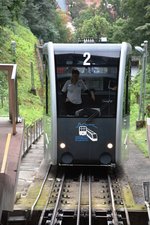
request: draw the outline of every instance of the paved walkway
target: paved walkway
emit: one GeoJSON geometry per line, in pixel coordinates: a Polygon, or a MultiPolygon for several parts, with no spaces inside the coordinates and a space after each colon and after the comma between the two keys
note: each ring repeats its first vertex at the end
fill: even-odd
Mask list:
{"type": "Polygon", "coordinates": [[[29,151],[22,160],[21,163],[19,175],[17,190],[17,192],[21,193],[21,195],[26,195],[28,189],[31,184],[34,180],[34,179],[37,175],[39,171],[40,166],[44,156],[44,151],[43,134],[34,145],[33,143],[30,150],[29,148],[29,151]]]}
{"type": "Polygon", "coordinates": [[[129,144],[129,158],[124,164],[125,172],[132,190],[134,198],[137,204],[144,204],[144,197],[143,186],[143,182],[150,182],[150,158],[145,158],[144,156],[138,148],[131,142],[129,144]]]}

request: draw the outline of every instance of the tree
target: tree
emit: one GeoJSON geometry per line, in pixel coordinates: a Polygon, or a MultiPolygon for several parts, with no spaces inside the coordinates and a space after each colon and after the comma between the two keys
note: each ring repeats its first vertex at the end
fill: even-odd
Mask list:
{"type": "Polygon", "coordinates": [[[54,4],[52,1],[46,0],[41,1],[39,0],[27,0],[26,4],[26,8],[24,12],[24,17],[26,18],[26,22],[30,28],[33,33],[39,38],[41,38],[45,41],[49,41],[58,42],[60,41],[62,36],[63,36],[63,39],[65,39],[66,29],[60,17],[56,11],[56,9],[54,4]],[[62,29],[62,27],[64,32],[63,34],[62,29]]]}
{"type": "Polygon", "coordinates": [[[129,37],[134,45],[142,43],[145,39],[150,40],[149,33],[150,24],[149,23],[150,13],[149,0],[128,0],[124,0],[122,1],[123,13],[124,18],[128,18],[128,24],[127,28],[129,37]]]}
{"type": "Polygon", "coordinates": [[[110,42],[113,42],[120,43],[124,41],[129,42],[131,42],[130,38],[127,32],[128,27],[129,29],[128,25],[128,21],[129,20],[120,18],[115,22],[114,22],[112,27],[111,34],[109,40],[110,38],[110,42]]]}
{"type": "Polygon", "coordinates": [[[140,32],[141,37],[143,37],[143,41],[145,37],[146,40],[150,41],[150,21],[149,23],[150,19],[150,5],[148,5],[144,8],[146,9],[146,13],[144,17],[145,17],[146,21],[146,23],[141,26],[137,27],[136,30],[138,32],[140,32]],[[144,33],[144,38],[143,35],[144,33]]]}
{"type": "Polygon", "coordinates": [[[24,5],[25,7],[25,0],[9,0],[9,3],[8,8],[10,12],[11,16],[11,20],[14,21],[19,21],[20,17],[22,16],[24,5]]]}
{"type": "Polygon", "coordinates": [[[104,17],[101,17],[97,15],[92,18],[88,20],[86,20],[84,21],[82,26],[77,30],[77,38],[85,39],[86,38],[92,38],[96,40],[99,40],[101,37],[106,36],[107,38],[109,31],[110,27],[108,22],[107,21],[104,17]]]}
{"type": "Polygon", "coordinates": [[[59,33],[59,38],[58,36],[57,42],[70,42],[72,38],[72,34],[71,33],[67,27],[67,25],[66,27],[68,20],[67,22],[67,18],[66,16],[62,11],[58,11],[57,14],[55,21],[55,26],[59,33]]]}
{"type": "Polygon", "coordinates": [[[9,9],[8,8],[9,4],[9,0],[1,0],[0,3],[0,26],[3,26],[1,27],[8,25],[6,24],[10,23],[11,19],[11,15],[9,9]]]}
{"type": "Polygon", "coordinates": [[[95,16],[95,12],[94,8],[90,7],[86,8],[88,9],[83,10],[79,13],[79,17],[76,17],[74,20],[74,24],[77,29],[79,27],[82,26],[83,22],[86,20],[88,20],[94,17],[95,16]]]}
{"type": "Polygon", "coordinates": [[[51,3],[45,0],[41,2],[32,0],[27,0],[26,5],[26,7],[24,13],[24,17],[26,18],[26,22],[30,28],[31,30],[38,38],[41,37],[46,40],[53,37],[55,32],[55,29],[53,25],[48,18],[53,17],[53,12],[51,3]]]}

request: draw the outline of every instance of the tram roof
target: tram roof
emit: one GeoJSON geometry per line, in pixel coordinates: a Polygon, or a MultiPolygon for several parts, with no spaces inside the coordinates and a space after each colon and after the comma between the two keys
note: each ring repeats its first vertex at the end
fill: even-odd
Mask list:
{"type": "Polygon", "coordinates": [[[124,42],[119,44],[111,43],[72,43],[57,43],[47,42],[43,47],[43,52],[44,54],[48,54],[48,47],[52,48],[53,47],[55,56],[56,55],[59,54],[83,54],[83,52],[87,52],[88,51],[92,54],[99,56],[99,55],[104,56],[108,56],[119,57],[121,52],[122,48],[127,48],[128,51],[127,51],[129,55],[131,52],[131,47],[129,43],[124,42]]]}

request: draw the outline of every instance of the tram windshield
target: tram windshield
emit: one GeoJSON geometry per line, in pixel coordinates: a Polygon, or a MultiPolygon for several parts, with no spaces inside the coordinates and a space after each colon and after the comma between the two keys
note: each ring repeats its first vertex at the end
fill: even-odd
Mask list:
{"type": "Polygon", "coordinates": [[[57,95],[57,111],[58,117],[88,117],[89,121],[93,117],[116,117],[117,95],[118,78],[119,62],[119,57],[115,57],[111,56],[108,57],[104,56],[91,55],[87,52],[83,54],[55,54],[56,75],[57,95]],[[73,70],[79,74],[75,83],[72,77],[73,70]],[[69,111],[68,107],[72,108],[69,111]],[[77,97],[75,96],[77,93],[77,97]]]}

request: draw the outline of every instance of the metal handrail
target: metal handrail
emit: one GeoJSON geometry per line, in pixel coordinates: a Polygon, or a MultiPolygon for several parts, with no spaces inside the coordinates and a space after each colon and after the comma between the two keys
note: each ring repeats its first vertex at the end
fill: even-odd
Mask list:
{"type": "Polygon", "coordinates": [[[24,137],[24,143],[22,157],[23,158],[29,150],[31,148],[32,144],[34,144],[39,138],[42,135],[43,131],[43,119],[40,119],[36,121],[35,120],[34,124],[29,126],[25,128],[24,137]]]}

